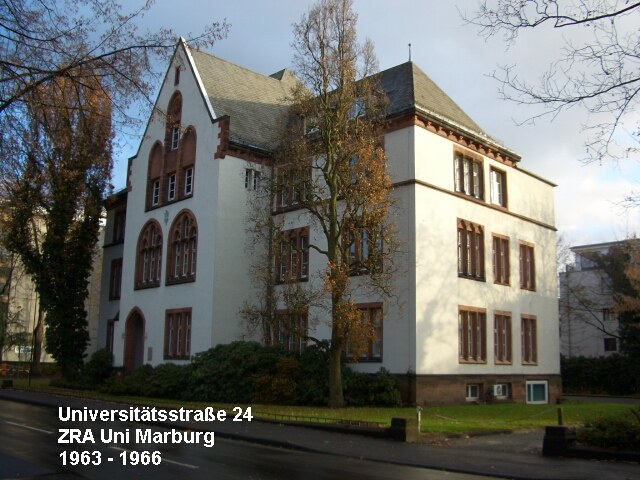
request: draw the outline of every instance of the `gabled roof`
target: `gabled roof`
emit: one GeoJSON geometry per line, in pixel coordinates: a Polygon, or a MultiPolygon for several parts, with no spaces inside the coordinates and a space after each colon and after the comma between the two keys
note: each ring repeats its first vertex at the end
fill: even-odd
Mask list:
{"type": "Polygon", "coordinates": [[[230,119],[230,140],[247,146],[271,151],[278,143],[282,126],[288,110],[287,98],[296,81],[294,76],[287,70],[283,70],[272,76],[266,76],[252,71],[193,48],[188,49],[193,59],[207,96],[217,118],[227,115],[230,119]]]}
{"type": "MultiPolygon", "coordinates": [[[[205,92],[217,118],[228,115],[230,119],[230,140],[243,145],[269,151],[277,146],[288,109],[288,100],[291,90],[296,84],[297,80],[291,72],[285,69],[268,76],[257,73],[196,49],[188,48],[202,82],[205,92]]],[[[392,117],[414,109],[499,147],[505,148],[489,136],[441,89],[421,70],[411,61],[378,73],[381,84],[388,98],[387,114],[392,117]]]]}

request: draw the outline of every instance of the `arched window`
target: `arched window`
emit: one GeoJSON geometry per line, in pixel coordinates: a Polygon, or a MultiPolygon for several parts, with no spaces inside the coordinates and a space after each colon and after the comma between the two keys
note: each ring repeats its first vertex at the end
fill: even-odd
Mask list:
{"type": "Polygon", "coordinates": [[[136,275],[135,288],[146,288],[159,286],[161,277],[162,241],[162,233],[160,225],[154,219],[145,224],[140,234],[138,241],[136,261],[136,275]]]}
{"type": "Polygon", "coordinates": [[[195,280],[197,261],[197,226],[194,215],[189,211],[183,211],[177,216],[172,225],[170,232],[170,241],[167,262],[168,267],[167,280],[168,284],[195,280]]]}

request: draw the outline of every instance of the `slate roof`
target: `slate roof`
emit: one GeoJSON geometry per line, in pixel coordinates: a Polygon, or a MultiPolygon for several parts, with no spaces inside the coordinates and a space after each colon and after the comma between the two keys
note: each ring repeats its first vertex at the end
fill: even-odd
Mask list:
{"type": "MultiPolygon", "coordinates": [[[[270,76],[260,74],[195,49],[189,49],[216,117],[230,115],[230,139],[241,144],[266,150],[276,147],[287,111],[287,97],[297,80],[289,70],[282,70],[270,76]]],[[[382,86],[388,97],[387,115],[392,116],[415,108],[497,145],[500,144],[492,139],[441,89],[421,70],[411,61],[378,73],[382,86]]]]}
{"type": "Polygon", "coordinates": [[[227,114],[230,118],[230,140],[248,146],[270,151],[277,145],[284,119],[288,110],[287,97],[296,80],[289,71],[283,70],[272,76],[265,76],[195,49],[189,49],[214,112],[216,119],[227,114]]]}
{"type": "Polygon", "coordinates": [[[476,134],[485,135],[481,128],[441,89],[421,70],[412,62],[407,62],[379,73],[381,83],[385,91],[389,101],[387,108],[388,115],[398,114],[410,108],[417,107],[450,121],[476,134]]]}

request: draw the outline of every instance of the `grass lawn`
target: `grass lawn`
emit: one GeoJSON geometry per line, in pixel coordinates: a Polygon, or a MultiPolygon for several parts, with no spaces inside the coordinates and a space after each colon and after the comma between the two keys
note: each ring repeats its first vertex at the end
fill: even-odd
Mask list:
{"type": "MultiPolygon", "coordinates": [[[[557,424],[557,409],[563,408],[564,424],[581,425],[586,421],[600,417],[627,411],[631,408],[629,405],[572,402],[559,405],[532,405],[508,403],[502,404],[478,405],[473,404],[432,407],[424,407],[422,413],[421,431],[425,433],[454,434],[501,430],[534,429],[557,424]]],[[[416,415],[416,409],[411,407],[394,408],[358,407],[338,409],[331,409],[319,407],[307,407],[268,405],[238,405],[244,408],[251,406],[254,417],[259,418],[330,423],[341,420],[369,422],[389,426],[393,417],[410,417],[416,415]]],[[[150,398],[113,396],[90,391],[71,390],[49,387],[47,379],[33,379],[29,388],[26,378],[13,381],[16,388],[89,398],[93,399],[153,406],[165,408],[200,408],[211,405],[200,402],[182,402],[150,398]]],[[[217,408],[223,408],[229,411],[236,405],[213,405],[217,408]]]]}

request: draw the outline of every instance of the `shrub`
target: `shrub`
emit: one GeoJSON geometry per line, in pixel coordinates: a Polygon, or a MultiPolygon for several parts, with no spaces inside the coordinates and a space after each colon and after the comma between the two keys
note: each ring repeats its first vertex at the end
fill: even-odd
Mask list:
{"type": "Polygon", "coordinates": [[[98,391],[114,395],[144,396],[144,386],[149,382],[154,370],[150,365],[145,365],[135,370],[131,374],[124,376],[111,376],[108,380],[98,387],[98,391]]]}
{"type": "Polygon", "coordinates": [[[283,350],[273,347],[263,347],[256,342],[246,342],[239,341],[224,345],[220,345],[196,355],[192,363],[192,373],[190,379],[190,390],[197,399],[204,401],[213,401],[227,403],[249,403],[253,396],[254,385],[253,378],[258,376],[275,374],[277,369],[277,361],[283,350]]]}
{"type": "Polygon", "coordinates": [[[588,445],[603,448],[612,448],[626,450],[633,450],[640,451],[640,407],[636,407],[630,410],[628,414],[621,414],[614,416],[605,417],[588,422],[583,428],[578,430],[578,440],[588,445]]]}
{"type": "Polygon", "coordinates": [[[343,380],[344,382],[344,393],[346,404],[353,406],[396,406],[401,403],[401,399],[397,379],[382,367],[377,373],[373,374],[362,373],[353,371],[345,367],[343,380]]]}
{"type": "Polygon", "coordinates": [[[289,356],[282,356],[277,361],[275,374],[256,375],[253,379],[254,392],[252,398],[252,402],[259,403],[289,405],[295,403],[297,394],[297,385],[296,381],[299,375],[300,366],[299,362],[296,358],[289,356]]]}
{"type": "Polygon", "coordinates": [[[308,347],[301,354],[299,358],[299,374],[297,380],[297,394],[296,403],[300,405],[327,405],[329,396],[329,342],[322,341],[314,345],[308,347]]]}
{"type": "Polygon", "coordinates": [[[81,378],[82,383],[93,386],[104,383],[111,375],[113,371],[113,355],[107,349],[102,349],[95,352],[83,366],[81,378]]]}
{"type": "Polygon", "coordinates": [[[189,388],[189,381],[190,367],[169,363],[165,363],[154,368],[142,388],[143,395],[149,397],[162,398],[181,399],[186,400],[191,399],[189,388]]]}

